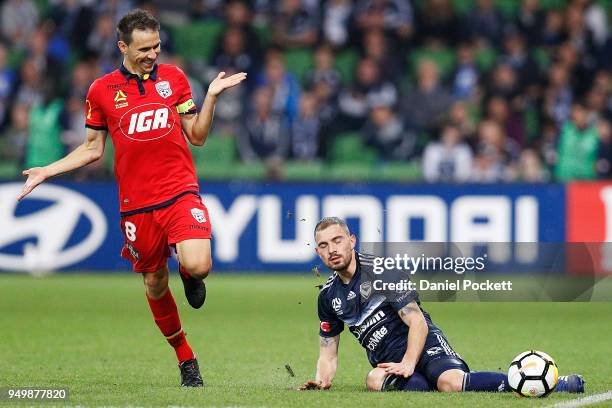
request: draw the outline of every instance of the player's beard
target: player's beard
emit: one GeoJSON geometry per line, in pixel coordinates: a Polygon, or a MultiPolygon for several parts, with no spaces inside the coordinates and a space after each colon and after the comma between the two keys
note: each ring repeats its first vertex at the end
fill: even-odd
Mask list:
{"type": "Polygon", "coordinates": [[[331,270],[338,271],[343,271],[347,269],[351,262],[352,258],[352,252],[354,251],[349,251],[349,253],[345,256],[344,256],[340,254],[336,256],[341,258],[342,262],[338,263],[332,263],[331,259],[329,260],[328,261],[327,265],[331,270]]]}

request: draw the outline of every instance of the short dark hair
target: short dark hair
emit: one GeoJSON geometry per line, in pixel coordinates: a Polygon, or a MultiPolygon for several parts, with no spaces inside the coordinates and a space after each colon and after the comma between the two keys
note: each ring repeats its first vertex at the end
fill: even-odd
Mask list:
{"type": "Polygon", "coordinates": [[[129,45],[132,41],[132,34],[134,30],[148,30],[159,31],[160,25],[157,19],[153,15],[146,11],[141,9],[136,9],[131,11],[120,19],[116,27],[118,40],[122,41],[129,45]]]}
{"type": "Polygon", "coordinates": [[[342,219],[338,217],[323,217],[317,224],[314,231],[315,237],[317,232],[321,231],[333,225],[338,225],[350,236],[350,232],[347,223],[342,219]]]}

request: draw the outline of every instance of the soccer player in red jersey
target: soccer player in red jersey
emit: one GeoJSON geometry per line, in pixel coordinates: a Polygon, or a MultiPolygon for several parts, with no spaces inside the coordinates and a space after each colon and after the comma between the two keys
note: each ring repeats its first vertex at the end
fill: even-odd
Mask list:
{"type": "Polygon", "coordinates": [[[124,16],[117,25],[118,46],[124,58],[120,68],[94,81],[89,90],[86,102],[86,141],[65,157],[44,167],[37,167],[22,171],[27,178],[19,200],[48,178],[79,168],[103,157],[106,135],[110,133],[115,150],[114,166],[119,188],[121,227],[126,240],[121,255],[132,262],[134,272],[142,273],[147,299],[156,324],[176,353],[179,363],[182,386],[203,386],[198,363],[182,329],[176,305],[168,285],[167,259],[171,246],[176,249],[187,300],[193,308],[200,308],[205,300],[206,292],[203,280],[211,270],[211,226],[208,212],[200,197],[194,164],[186,139],[193,145],[201,146],[205,143],[212,121],[217,96],[226,89],[236,86],[246,78],[245,72],[226,77],[223,71],[210,83],[201,111],[197,114],[186,75],[176,66],[156,63],[161,49],[158,21],[146,11],[137,9],[124,16]]]}

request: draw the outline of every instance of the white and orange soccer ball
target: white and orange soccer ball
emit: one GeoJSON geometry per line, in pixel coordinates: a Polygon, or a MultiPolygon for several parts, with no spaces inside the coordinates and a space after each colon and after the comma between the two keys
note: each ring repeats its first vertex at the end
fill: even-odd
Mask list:
{"type": "Polygon", "coordinates": [[[531,397],[544,397],[554,390],[558,381],[558,368],[552,357],[545,353],[540,351],[531,350],[522,353],[515,357],[510,365],[508,372],[508,381],[511,389],[520,396],[531,397]]]}

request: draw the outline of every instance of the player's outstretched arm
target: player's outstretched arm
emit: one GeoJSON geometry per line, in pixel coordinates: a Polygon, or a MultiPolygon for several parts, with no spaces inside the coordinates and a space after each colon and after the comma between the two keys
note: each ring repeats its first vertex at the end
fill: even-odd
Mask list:
{"type": "Polygon", "coordinates": [[[32,191],[37,186],[47,179],[51,177],[71,171],[86,165],[101,158],[104,152],[106,137],[106,130],[95,130],[90,128],[86,128],[86,141],[63,158],[44,167],[35,167],[23,171],[22,174],[28,177],[18,198],[19,201],[32,191]]]}
{"type": "Polygon", "coordinates": [[[190,143],[196,146],[202,146],[206,141],[212,123],[217,96],[221,94],[224,90],[231,88],[239,84],[246,79],[247,74],[243,72],[232,75],[225,78],[225,72],[220,72],[216,78],[210,84],[203,105],[199,114],[182,115],[182,127],[190,143]]]}
{"type": "Polygon", "coordinates": [[[407,378],[412,375],[423,350],[428,332],[428,326],[426,321],[418,304],[414,301],[408,304],[398,311],[400,317],[409,328],[407,345],[407,349],[405,355],[400,363],[380,363],[377,367],[385,368],[386,373],[400,375],[407,378]]]}
{"type": "Polygon", "coordinates": [[[310,380],[300,387],[300,390],[307,390],[320,389],[325,390],[330,388],[337,369],[338,361],[338,351],[340,336],[339,335],[332,337],[326,337],[320,336],[320,353],[317,365],[317,371],[315,380],[310,380]]]}

